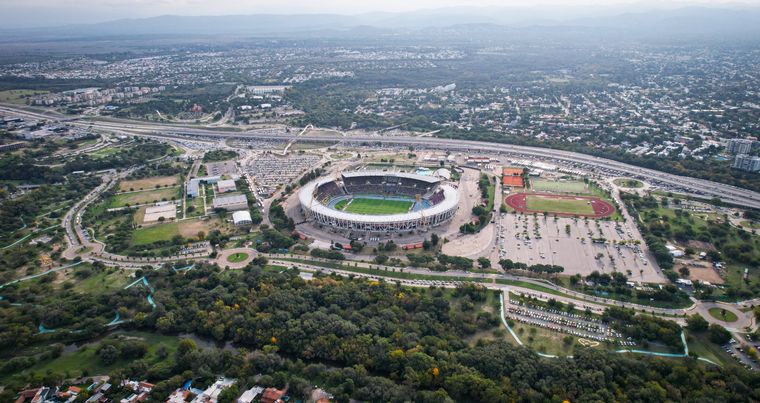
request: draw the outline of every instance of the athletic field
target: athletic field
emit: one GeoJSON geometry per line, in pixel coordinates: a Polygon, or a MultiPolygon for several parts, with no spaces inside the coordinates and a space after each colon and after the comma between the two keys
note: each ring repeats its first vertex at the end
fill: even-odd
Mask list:
{"type": "Polygon", "coordinates": [[[525,213],[546,213],[564,216],[583,216],[595,218],[602,218],[612,216],[615,212],[615,208],[611,203],[596,196],[582,196],[562,195],[543,193],[532,194],[526,193],[515,193],[506,197],[504,201],[508,206],[518,212],[525,213]]]}
{"type": "Polygon", "coordinates": [[[383,215],[407,213],[414,204],[412,201],[384,199],[366,198],[357,197],[350,200],[342,200],[335,205],[335,209],[351,213],[367,215],[383,215]]]}
{"type": "Polygon", "coordinates": [[[584,182],[572,180],[570,181],[554,181],[542,179],[536,179],[532,181],[532,186],[533,190],[541,192],[569,193],[584,194],[589,192],[587,186],[584,182]]]}
{"type": "Polygon", "coordinates": [[[527,209],[533,211],[545,211],[551,213],[559,213],[583,215],[591,216],[595,214],[589,199],[570,199],[550,198],[538,195],[529,195],[526,197],[527,205],[527,209]]]}

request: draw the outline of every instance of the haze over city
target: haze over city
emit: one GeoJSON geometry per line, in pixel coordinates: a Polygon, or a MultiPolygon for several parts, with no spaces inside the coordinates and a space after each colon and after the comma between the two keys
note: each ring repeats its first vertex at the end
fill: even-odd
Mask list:
{"type": "Polygon", "coordinates": [[[726,0],[692,1],[685,0],[643,1],[613,0],[609,1],[585,0],[562,1],[552,0],[525,1],[521,0],[477,0],[473,1],[451,0],[416,0],[412,1],[392,0],[379,2],[338,0],[317,2],[300,0],[289,0],[278,2],[251,0],[244,1],[230,0],[213,1],[203,0],[163,0],[157,1],[135,0],[130,1],[118,0],[105,2],[90,0],[79,1],[43,0],[22,1],[18,0],[3,0],[2,5],[3,13],[7,18],[3,28],[56,26],[68,24],[91,23],[130,18],[145,18],[165,15],[204,16],[265,14],[338,14],[347,15],[369,13],[393,13],[452,8],[466,9],[481,14],[517,14],[527,22],[537,22],[545,19],[562,21],[573,18],[627,12],[637,12],[688,7],[725,7],[732,8],[755,7],[760,5],[758,0],[738,1],[726,0]]]}
{"type": "Polygon", "coordinates": [[[0,29],[0,402],[30,403],[539,402],[760,402],[760,2],[704,1],[402,1],[16,0],[2,0],[3,25],[0,29]]]}

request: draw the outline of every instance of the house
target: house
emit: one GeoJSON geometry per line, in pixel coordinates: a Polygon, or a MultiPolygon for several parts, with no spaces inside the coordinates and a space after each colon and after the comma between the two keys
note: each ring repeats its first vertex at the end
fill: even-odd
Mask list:
{"type": "Polygon", "coordinates": [[[236,381],[234,379],[220,378],[215,383],[210,386],[204,391],[193,399],[191,403],[217,403],[219,395],[224,389],[228,388],[233,385],[236,381]]]}
{"type": "Polygon", "coordinates": [[[177,389],[167,398],[166,403],[186,403],[188,398],[190,394],[189,390],[181,389],[177,389]]]}
{"type": "Polygon", "coordinates": [[[285,390],[279,390],[275,388],[267,388],[263,393],[260,399],[260,403],[276,403],[283,402],[282,398],[285,394],[285,390]]]}
{"type": "Polygon", "coordinates": [[[236,403],[252,403],[257,396],[261,394],[265,390],[261,387],[255,386],[250,389],[245,391],[237,400],[236,403]]]}
{"type": "Polygon", "coordinates": [[[35,389],[30,389],[24,390],[20,392],[18,397],[15,401],[15,403],[23,403],[34,398],[40,390],[42,388],[33,388],[35,389]]]}

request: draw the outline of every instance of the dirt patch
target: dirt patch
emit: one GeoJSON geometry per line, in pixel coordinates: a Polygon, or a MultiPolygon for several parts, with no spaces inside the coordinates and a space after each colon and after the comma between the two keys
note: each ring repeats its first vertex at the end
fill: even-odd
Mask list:
{"type": "Polygon", "coordinates": [[[709,263],[698,261],[683,261],[679,260],[675,266],[676,271],[685,266],[689,269],[689,279],[693,281],[698,280],[704,282],[708,282],[712,284],[723,284],[724,280],[721,277],[709,263]]]}
{"type": "Polygon", "coordinates": [[[686,246],[691,248],[694,249],[708,251],[715,250],[714,246],[710,243],[696,240],[691,240],[686,243],[686,246]]]}

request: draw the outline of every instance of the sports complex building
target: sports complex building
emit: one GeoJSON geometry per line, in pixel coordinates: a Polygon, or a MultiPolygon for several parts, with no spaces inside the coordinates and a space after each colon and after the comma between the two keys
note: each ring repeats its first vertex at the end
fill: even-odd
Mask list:
{"type": "Polygon", "coordinates": [[[339,229],[373,232],[395,232],[415,230],[439,225],[451,219],[456,212],[459,204],[458,190],[437,177],[398,172],[370,171],[356,171],[340,173],[337,177],[326,177],[315,180],[305,185],[300,191],[298,196],[302,211],[306,219],[315,223],[339,229]]]}

